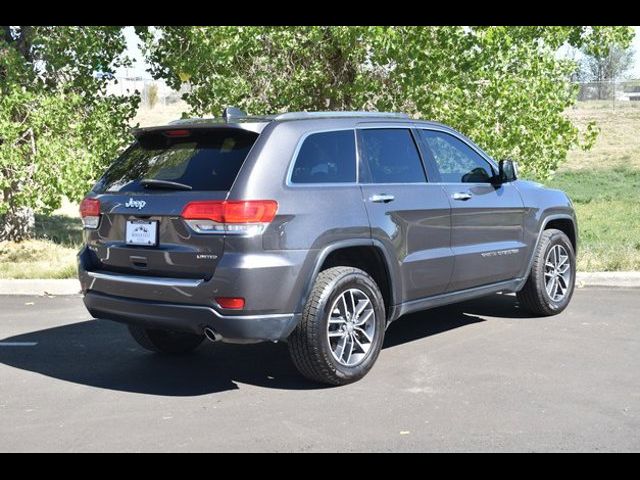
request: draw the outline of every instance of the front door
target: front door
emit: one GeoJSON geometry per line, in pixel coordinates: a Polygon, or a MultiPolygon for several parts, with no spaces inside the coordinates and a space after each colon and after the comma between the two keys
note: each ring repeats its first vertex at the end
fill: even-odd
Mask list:
{"type": "Polygon", "coordinates": [[[443,293],[449,283],[453,266],[453,260],[450,244],[450,205],[442,186],[428,183],[423,163],[411,128],[358,128],[358,143],[360,162],[360,180],[363,198],[369,218],[372,237],[382,242],[391,251],[395,252],[402,278],[403,302],[443,293]]]}
{"type": "Polygon", "coordinates": [[[507,183],[497,186],[491,184],[490,179],[496,173],[490,163],[474,148],[460,137],[441,131],[424,129],[419,131],[423,146],[438,172],[440,181],[451,205],[451,245],[455,259],[452,279],[446,291],[457,291],[516,278],[521,270],[525,260],[525,247],[523,240],[524,205],[515,185],[507,183]]]}

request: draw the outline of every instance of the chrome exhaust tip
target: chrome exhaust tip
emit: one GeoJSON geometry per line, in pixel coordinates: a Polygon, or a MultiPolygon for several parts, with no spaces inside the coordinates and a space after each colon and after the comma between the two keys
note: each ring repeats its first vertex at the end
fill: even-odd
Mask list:
{"type": "Polygon", "coordinates": [[[204,328],[204,334],[207,339],[212,342],[217,342],[222,340],[222,336],[209,327],[204,328]]]}

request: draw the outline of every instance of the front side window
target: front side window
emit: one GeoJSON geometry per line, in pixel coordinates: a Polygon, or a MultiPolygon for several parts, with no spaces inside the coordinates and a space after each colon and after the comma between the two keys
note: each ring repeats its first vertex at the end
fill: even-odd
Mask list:
{"type": "Polygon", "coordinates": [[[443,183],[488,183],[493,175],[493,171],[489,163],[467,144],[447,133],[429,130],[420,130],[420,134],[424,143],[430,151],[443,183]]]}
{"type": "Polygon", "coordinates": [[[291,183],[298,184],[351,183],[355,183],[356,179],[356,164],[354,130],[349,130],[339,131],[314,133],[305,138],[296,158],[291,177],[291,183]]]}
{"type": "Polygon", "coordinates": [[[392,129],[359,129],[359,146],[364,172],[363,181],[367,183],[426,183],[426,177],[420,156],[410,130],[402,128],[394,128],[392,129]]]}

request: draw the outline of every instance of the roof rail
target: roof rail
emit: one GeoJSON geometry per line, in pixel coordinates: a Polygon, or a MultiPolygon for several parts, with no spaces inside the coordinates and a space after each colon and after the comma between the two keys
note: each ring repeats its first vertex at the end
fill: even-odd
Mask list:
{"type": "Polygon", "coordinates": [[[329,117],[366,117],[389,118],[397,118],[406,119],[410,118],[408,114],[393,112],[354,111],[315,111],[311,112],[291,112],[274,115],[272,118],[275,120],[288,120],[307,119],[329,117]]]}

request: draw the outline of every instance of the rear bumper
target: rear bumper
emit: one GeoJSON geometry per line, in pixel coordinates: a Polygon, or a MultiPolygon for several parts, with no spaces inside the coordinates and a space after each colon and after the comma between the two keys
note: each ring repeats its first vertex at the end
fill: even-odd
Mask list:
{"type": "Polygon", "coordinates": [[[89,291],[84,297],[85,306],[93,317],[154,328],[202,334],[205,328],[209,327],[221,335],[224,341],[235,343],[244,343],[285,340],[297,324],[298,316],[294,314],[252,315],[222,315],[211,307],[169,303],[112,296],[89,291]]]}
{"type": "MultiPolygon", "coordinates": [[[[304,293],[315,257],[315,251],[290,251],[266,252],[250,254],[230,251],[221,256],[215,268],[215,272],[211,278],[176,278],[169,274],[165,276],[148,275],[144,270],[132,268],[123,273],[104,270],[90,247],[84,247],[78,254],[78,266],[79,278],[83,293],[91,292],[116,297],[154,302],[210,307],[223,316],[269,316],[301,312],[300,301],[304,293]],[[226,310],[216,303],[215,297],[241,297],[245,299],[244,311],[226,310]]],[[[167,262],[176,273],[182,273],[180,265],[171,263],[173,259],[168,255],[167,262]]],[[[106,257],[110,254],[107,248],[106,257]]]]}

